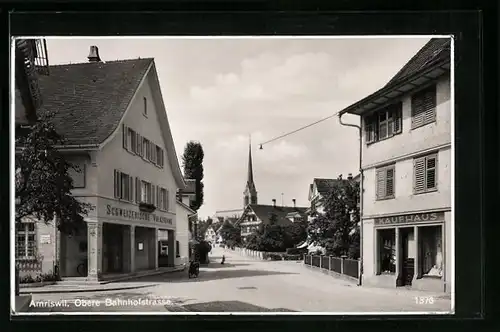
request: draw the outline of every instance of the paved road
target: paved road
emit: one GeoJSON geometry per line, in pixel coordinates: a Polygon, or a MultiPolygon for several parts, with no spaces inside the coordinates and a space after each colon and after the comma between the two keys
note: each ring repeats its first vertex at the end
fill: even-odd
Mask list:
{"type": "Polygon", "coordinates": [[[200,269],[200,276],[196,279],[187,279],[187,271],[140,278],[130,282],[151,283],[151,287],[129,290],[94,293],[39,294],[33,294],[33,302],[46,307],[31,307],[32,312],[89,311],[126,311],[193,312],[244,311],[257,312],[261,311],[284,312],[405,312],[450,312],[452,301],[444,296],[413,291],[359,287],[346,281],[340,280],[307,268],[293,261],[259,261],[214,247],[212,254],[212,263],[200,269]],[[432,303],[417,304],[415,296],[433,296],[432,303]],[[221,254],[226,254],[226,265],[220,265],[221,254]]]}

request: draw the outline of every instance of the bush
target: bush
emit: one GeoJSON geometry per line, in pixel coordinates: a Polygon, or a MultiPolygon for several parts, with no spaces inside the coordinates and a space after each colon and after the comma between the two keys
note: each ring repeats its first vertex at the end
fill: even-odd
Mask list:
{"type": "Polygon", "coordinates": [[[49,273],[45,274],[39,274],[34,277],[31,275],[26,275],[18,279],[20,284],[24,284],[40,282],[45,282],[60,281],[61,279],[59,276],[52,273],[49,273]]]}
{"type": "Polygon", "coordinates": [[[302,255],[307,253],[308,252],[307,248],[290,248],[286,249],[286,254],[291,255],[302,255]]]}
{"type": "Polygon", "coordinates": [[[286,254],[282,256],[284,260],[298,261],[302,260],[303,255],[292,255],[286,254]]]}

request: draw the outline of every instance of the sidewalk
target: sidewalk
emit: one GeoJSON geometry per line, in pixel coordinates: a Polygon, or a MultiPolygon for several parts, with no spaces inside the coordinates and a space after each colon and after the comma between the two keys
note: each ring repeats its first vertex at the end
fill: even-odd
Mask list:
{"type": "Polygon", "coordinates": [[[182,271],[183,267],[176,268],[163,269],[156,271],[149,271],[132,275],[119,277],[111,280],[107,280],[97,283],[88,284],[84,283],[65,283],[63,282],[39,287],[24,287],[20,288],[20,294],[32,294],[55,293],[95,292],[110,291],[145,288],[159,285],[154,283],[136,282],[124,282],[128,280],[138,279],[147,276],[159,275],[168,273],[172,273],[182,271]]]}

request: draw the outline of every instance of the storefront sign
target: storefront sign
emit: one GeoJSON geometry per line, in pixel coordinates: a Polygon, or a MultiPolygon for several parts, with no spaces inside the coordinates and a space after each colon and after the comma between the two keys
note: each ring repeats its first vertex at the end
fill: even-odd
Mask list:
{"type": "Polygon", "coordinates": [[[117,216],[129,219],[143,221],[149,221],[166,224],[172,225],[172,219],[156,215],[156,214],[138,211],[135,211],[127,209],[118,208],[108,204],[106,207],[106,215],[117,216]]]}
{"type": "Polygon", "coordinates": [[[383,225],[402,224],[406,224],[424,222],[431,222],[444,221],[445,217],[445,212],[433,212],[431,213],[425,213],[411,214],[399,216],[386,217],[382,218],[374,218],[374,225],[383,225]]]}

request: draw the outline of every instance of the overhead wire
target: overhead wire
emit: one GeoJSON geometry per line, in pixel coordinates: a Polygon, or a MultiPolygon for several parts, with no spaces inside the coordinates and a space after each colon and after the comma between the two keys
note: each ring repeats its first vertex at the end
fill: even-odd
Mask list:
{"type": "Polygon", "coordinates": [[[281,135],[264,142],[260,143],[260,149],[263,149],[263,145],[270,143],[277,140],[288,136],[315,125],[322,122],[330,119],[336,116],[341,112],[339,111],[337,112],[324,118],[292,131],[281,135]]]}

